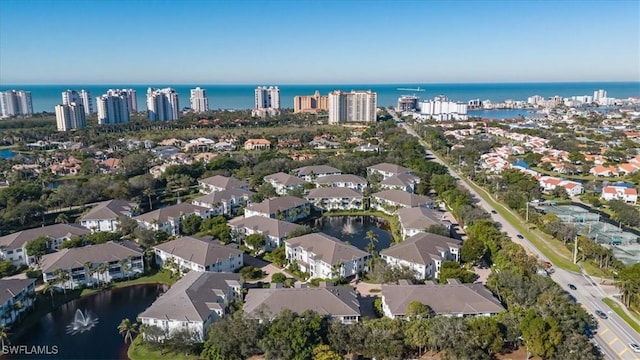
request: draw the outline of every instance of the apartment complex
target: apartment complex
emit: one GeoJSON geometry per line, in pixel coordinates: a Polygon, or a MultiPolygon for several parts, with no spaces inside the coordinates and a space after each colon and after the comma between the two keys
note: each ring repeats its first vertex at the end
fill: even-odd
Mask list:
{"type": "Polygon", "coordinates": [[[199,87],[190,90],[190,107],[194,112],[199,113],[205,112],[209,110],[208,99],[206,94],[206,90],[199,87]]]}
{"type": "Polygon", "coordinates": [[[73,129],[81,129],[86,127],[86,119],[84,107],[81,103],[71,103],[67,105],[55,105],[56,120],[57,126],[58,131],[67,131],[73,129]]]}
{"type": "Polygon", "coordinates": [[[280,112],[280,91],[277,86],[273,86],[265,87],[260,86],[255,89],[255,102],[254,109],[252,112],[252,116],[256,116],[263,117],[268,115],[271,116],[278,115],[280,112]]]}
{"type": "Polygon", "coordinates": [[[82,104],[86,115],[91,115],[93,112],[93,105],[90,92],[84,89],[79,91],[73,90],[68,90],[61,92],[62,100],[62,105],[69,105],[72,103],[82,104]]]}
{"type": "Polygon", "coordinates": [[[369,91],[357,91],[345,92],[339,90],[329,93],[328,98],[329,124],[338,124],[348,122],[376,122],[377,93],[369,91]]]}
{"type": "Polygon", "coordinates": [[[323,111],[328,111],[328,96],[324,96],[320,95],[319,91],[315,91],[314,95],[310,96],[294,96],[294,113],[317,113],[323,111]]]}
{"type": "Polygon", "coordinates": [[[2,112],[2,118],[14,116],[29,117],[33,114],[33,110],[31,93],[30,91],[16,90],[8,90],[4,92],[0,92],[0,105],[2,112]]]}
{"type": "Polygon", "coordinates": [[[445,95],[436,96],[436,97],[432,100],[425,100],[419,104],[420,112],[424,117],[434,119],[438,121],[459,120],[468,120],[467,111],[468,104],[450,101],[445,95]]]}
{"type": "Polygon", "coordinates": [[[130,119],[129,115],[131,111],[130,108],[131,105],[128,91],[113,90],[109,89],[107,93],[97,98],[96,103],[98,111],[98,124],[114,124],[127,123],[130,119]]]}
{"type": "Polygon", "coordinates": [[[179,120],[179,105],[178,94],[174,89],[170,88],[158,89],[152,88],[148,88],[147,93],[147,107],[148,119],[151,121],[164,121],[179,120]]]}

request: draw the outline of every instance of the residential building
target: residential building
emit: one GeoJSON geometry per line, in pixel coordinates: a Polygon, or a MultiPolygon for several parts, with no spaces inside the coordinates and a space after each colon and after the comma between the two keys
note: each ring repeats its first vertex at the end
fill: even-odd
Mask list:
{"type": "Polygon", "coordinates": [[[52,284],[57,287],[71,289],[81,286],[113,281],[114,280],[134,277],[144,273],[143,253],[134,243],[128,242],[120,243],[109,242],[102,244],[92,245],[76,248],[63,249],[42,257],[40,268],[43,274],[43,281],[52,284]],[[64,282],[60,282],[60,271],[69,275],[64,282]]]}
{"type": "MultiPolygon", "coordinates": [[[[242,283],[239,274],[199,272],[194,271],[186,274],[174,284],[150,306],[137,316],[145,327],[158,327],[165,336],[170,336],[177,331],[189,329],[198,341],[202,342],[207,338],[209,325],[226,315],[226,307],[230,302],[242,300],[242,283]]],[[[141,335],[145,338],[149,335],[145,332],[141,335]]],[[[153,340],[162,340],[164,336],[159,338],[153,340]]]]}
{"type": "Polygon", "coordinates": [[[27,256],[26,247],[27,243],[37,238],[42,237],[48,238],[48,250],[57,250],[62,243],[74,237],[86,235],[91,233],[91,231],[77,224],[56,224],[47,226],[34,228],[20,231],[0,237],[0,259],[5,260],[11,260],[15,266],[20,266],[24,265],[28,266],[35,263],[35,258],[27,256]]]}
{"type": "Polygon", "coordinates": [[[381,146],[369,143],[368,143],[366,144],[362,144],[353,149],[355,150],[353,151],[364,152],[371,152],[380,153],[380,147],[381,146]]]}
{"type": "Polygon", "coordinates": [[[459,240],[430,233],[421,232],[406,239],[402,242],[385,249],[380,252],[382,259],[390,265],[408,267],[414,270],[417,279],[437,279],[440,273],[440,269],[443,261],[449,260],[454,261],[459,261],[460,249],[463,243],[459,240]]]}
{"type": "Polygon", "coordinates": [[[311,211],[310,203],[306,200],[291,196],[283,196],[263,200],[261,203],[254,203],[247,206],[244,213],[246,217],[255,216],[259,216],[291,222],[307,217],[311,211]]]}
{"type": "Polygon", "coordinates": [[[359,192],[350,188],[330,187],[322,187],[320,188],[312,189],[305,197],[313,206],[319,210],[325,211],[340,210],[362,210],[364,206],[364,196],[359,192]]]}
{"type": "Polygon", "coordinates": [[[321,96],[318,90],[316,90],[313,96],[294,96],[294,113],[314,113],[314,114],[325,111],[328,111],[328,96],[321,96]]]}
{"type": "Polygon", "coordinates": [[[191,215],[196,215],[204,219],[210,218],[212,212],[208,208],[187,203],[182,203],[165,207],[134,217],[140,227],[150,230],[157,231],[163,231],[172,236],[179,235],[181,222],[185,218],[191,215]]]}
{"type": "Polygon", "coordinates": [[[413,172],[411,169],[394,164],[388,163],[382,163],[367,167],[367,175],[377,174],[381,174],[383,180],[396,175],[405,174],[412,174],[413,172]]]}
{"type": "Polygon", "coordinates": [[[308,310],[312,311],[324,317],[338,321],[344,324],[350,324],[358,322],[361,315],[360,306],[357,293],[350,286],[331,286],[321,283],[319,287],[308,287],[304,284],[293,288],[284,288],[274,284],[273,288],[263,289],[259,288],[249,289],[244,305],[243,310],[248,317],[257,318],[265,316],[270,320],[274,319],[282,310],[287,309],[294,313],[301,314],[308,310]]]}
{"type": "Polygon", "coordinates": [[[205,207],[210,209],[211,216],[224,215],[230,216],[236,213],[240,208],[245,206],[251,202],[251,198],[256,193],[243,189],[233,188],[227,190],[215,191],[205,195],[196,198],[192,200],[192,204],[199,206],[205,207]]]}
{"type": "Polygon", "coordinates": [[[178,120],[180,113],[178,94],[173,88],[158,89],[150,88],[147,91],[147,107],[148,119],[151,121],[165,121],[178,120]]]}
{"type": "Polygon", "coordinates": [[[243,149],[247,150],[267,150],[271,148],[271,143],[269,140],[265,139],[249,139],[245,141],[243,149]]]}
{"type": "Polygon", "coordinates": [[[552,191],[558,187],[564,188],[569,196],[576,196],[582,194],[584,191],[583,185],[581,183],[577,182],[554,177],[546,176],[542,176],[537,179],[543,191],[552,191]]]}
{"type": "Polygon", "coordinates": [[[133,89],[110,89],[102,96],[109,96],[113,97],[126,98],[126,105],[128,113],[132,114],[137,112],[137,91],[133,89]]]}
{"type": "Polygon", "coordinates": [[[119,226],[121,217],[131,218],[137,214],[138,205],[135,203],[123,200],[108,200],[98,204],[80,218],[80,225],[95,232],[98,231],[110,232],[117,231],[119,226]]]}
{"type": "Polygon", "coordinates": [[[335,141],[331,141],[325,138],[319,137],[317,137],[310,141],[309,144],[313,149],[321,150],[326,149],[337,149],[341,147],[340,143],[335,141]]]}
{"type": "Polygon", "coordinates": [[[440,95],[431,100],[426,100],[420,103],[419,102],[420,114],[426,117],[434,119],[438,121],[457,120],[468,120],[467,109],[468,104],[450,101],[445,95],[440,95]]]}
{"type": "Polygon", "coordinates": [[[452,226],[451,222],[445,219],[444,214],[436,210],[420,207],[416,207],[414,208],[403,208],[398,210],[398,218],[401,229],[401,234],[403,239],[410,237],[419,233],[423,233],[429,227],[433,225],[438,225],[443,226],[450,231],[452,226]]]}
{"type": "Polygon", "coordinates": [[[245,217],[241,216],[229,221],[228,223],[232,230],[232,236],[237,243],[242,243],[247,236],[255,234],[263,234],[265,237],[265,249],[269,251],[274,249],[282,245],[284,240],[295,230],[301,228],[300,225],[284,221],[258,216],[245,217]]]}
{"type": "Polygon", "coordinates": [[[361,272],[365,270],[367,261],[370,257],[370,254],[352,245],[347,244],[336,238],[322,233],[313,233],[285,240],[285,251],[288,262],[291,263],[296,262],[300,268],[300,270],[309,274],[309,278],[346,278],[357,275],[361,272]]]}
{"type": "Polygon", "coordinates": [[[295,176],[290,175],[282,172],[278,172],[264,177],[264,181],[272,185],[278,195],[286,195],[291,191],[299,189],[303,189],[303,185],[305,184],[305,181],[295,176]]]}
{"type": "Polygon", "coordinates": [[[249,190],[249,184],[245,181],[240,180],[234,177],[229,177],[218,175],[198,180],[200,192],[207,193],[226,190],[235,189],[249,190]]]}
{"type": "Polygon", "coordinates": [[[154,250],[156,257],[156,263],[160,266],[166,267],[168,261],[173,262],[182,270],[202,272],[234,272],[243,266],[243,252],[231,246],[226,246],[216,241],[211,241],[189,236],[177,238],[177,239],[154,246],[154,250]]]}
{"type": "Polygon", "coordinates": [[[409,173],[401,173],[403,174],[394,175],[383,180],[380,184],[380,189],[399,190],[404,191],[410,193],[416,192],[416,188],[420,181],[420,178],[409,173]]]}
{"type": "Polygon", "coordinates": [[[102,95],[96,99],[96,103],[98,111],[98,124],[104,125],[105,124],[115,124],[128,123],[130,120],[130,113],[131,113],[129,100],[127,92],[113,90],[109,90],[107,93],[102,95]]]}
{"type": "Polygon", "coordinates": [[[618,176],[619,174],[616,168],[617,167],[611,166],[593,166],[589,171],[590,174],[595,176],[602,177],[607,177],[618,176]]]}
{"type": "Polygon", "coordinates": [[[490,316],[506,311],[501,304],[485,286],[479,283],[473,284],[461,284],[455,280],[448,284],[441,284],[429,283],[422,285],[414,285],[403,279],[398,285],[391,285],[383,284],[381,293],[382,297],[382,308],[384,315],[390,318],[404,318],[410,303],[416,301],[430,307],[436,315],[455,317],[478,316],[490,316]]]}
{"type": "Polygon", "coordinates": [[[413,112],[417,110],[418,106],[418,97],[414,96],[400,96],[402,97],[398,98],[397,104],[396,111],[401,112],[413,112]]]}
{"type": "Polygon", "coordinates": [[[433,208],[435,204],[434,200],[426,196],[410,193],[400,190],[385,190],[380,192],[372,194],[371,197],[370,207],[388,214],[395,214],[397,210],[401,208],[424,207],[433,208]]]}
{"type": "Polygon", "coordinates": [[[4,118],[13,116],[24,117],[28,117],[32,116],[33,112],[32,99],[30,91],[16,90],[8,90],[0,93],[0,107],[2,111],[2,117],[4,118]]]}
{"type": "Polygon", "coordinates": [[[58,131],[66,131],[74,129],[81,129],[86,127],[86,118],[84,108],[82,104],[76,103],[72,103],[68,105],[55,105],[56,120],[57,126],[58,131]]]}
{"type": "Polygon", "coordinates": [[[329,93],[328,98],[328,102],[329,124],[338,124],[348,122],[376,122],[377,118],[377,93],[369,91],[355,91],[353,90],[349,93],[337,90],[329,93]]]}
{"type": "Polygon", "coordinates": [[[278,115],[280,112],[280,89],[276,86],[264,87],[260,86],[255,89],[255,105],[251,115],[255,116],[263,117],[267,115],[272,116],[278,115]]]}
{"type": "Polygon", "coordinates": [[[206,94],[206,90],[199,87],[190,90],[190,102],[191,108],[194,112],[199,113],[209,111],[208,99],[206,94]]]}
{"type": "Polygon", "coordinates": [[[318,187],[334,187],[347,188],[361,192],[368,186],[368,181],[365,179],[359,176],[351,174],[343,174],[339,175],[330,175],[326,176],[318,177],[314,180],[318,187]]]}
{"type": "Polygon", "coordinates": [[[70,105],[71,103],[82,104],[86,115],[93,115],[93,106],[90,92],[84,89],[79,92],[75,90],[67,90],[62,92],[62,105],[70,105]]]}
{"type": "Polygon", "coordinates": [[[20,314],[28,311],[35,303],[36,296],[35,291],[35,279],[0,279],[0,326],[9,327],[17,321],[21,316],[20,314]],[[22,306],[15,306],[19,304],[22,306]]]}
{"type": "Polygon", "coordinates": [[[320,177],[332,175],[340,175],[342,174],[341,170],[335,168],[330,166],[324,165],[315,165],[313,166],[306,166],[298,168],[292,170],[293,174],[304,180],[308,182],[312,182],[316,179],[320,177]]]}
{"type": "Polygon", "coordinates": [[[606,186],[602,188],[601,198],[606,201],[615,200],[620,200],[626,203],[636,205],[638,197],[637,189],[623,186],[606,186]]]}

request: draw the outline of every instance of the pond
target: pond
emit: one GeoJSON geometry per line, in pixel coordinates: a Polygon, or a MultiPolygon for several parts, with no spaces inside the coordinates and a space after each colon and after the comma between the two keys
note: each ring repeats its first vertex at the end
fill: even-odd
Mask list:
{"type": "Polygon", "coordinates": [[[377,236],[378,241],[376,245],[376,251],[388,248],[391,244],[392,238],[388,222],[383,219],[372,216],[329,216],[313,220],[309,225],[319,230],[324,233],[337,238],[361,249],[366,251],[366,247],[369,241],[366,237],[366,233],[371,229],[377,236]]]}
{"type": "Polygon", "coordinates": [[[10,159],[16,156],[16,152],[10,149],[0,149],[0,158],[5,159],[10,159]]]}
{"type": "Polygon", "coordinates": [[[161,293],[165,289],[164,285],[157,284],[153,285],[138,285],[104,291],[94,295],[71,301],[45,316],[11,345],[27,345],[30,350],[32,346],[48,345],[51,353],[39,355],[30,354],[10,357],[16,359],[128,359],[126,354],[128,346],[116,328],[124,318],[128,318],[132,321],[154,301],[161,293]],[[69,325],[78,319],[77,310],[81,310],[87,315],[96,318],[95,325],[83,332],[77,331],[70,331],[69,325]],[[53,345],[57,347],[57,354],[52,354],[53,345]]]}

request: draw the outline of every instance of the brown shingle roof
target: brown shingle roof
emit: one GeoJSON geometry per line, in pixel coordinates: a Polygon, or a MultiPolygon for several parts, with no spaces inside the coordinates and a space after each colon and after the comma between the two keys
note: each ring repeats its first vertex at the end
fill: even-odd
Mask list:
{"type": "Polygon", "coordinates": [[[176,219],[184,215],[188,214],[199,213],[201,214],[208,210],[207,208],[187,203],[181,203],[152,211],[138,216],[133,219],[140,221],[144,221],[150,223],[155,220],[159,223],[167,222],[170,217],[176,219]]]}
{"type": "Polygon", "coordinates": [[[334,187],[322,187],[320,188],[312,189],[306,197],[307,199],[320,198],[361,198],[364,196],[357,191],[350,188],[334,187]]]}
{"type": "Polygon", "coordinates": [[[90,262],[95,264],[125,259],[130,256],[141,256],[142,252],[134,250],[130,247],[126,247],[118,243],[109,242],[103,244],[93,245],[77,248],[64,249],[54,253],[42,256],[41,264],[42,272],[47,273],[61,269],[65,270],[77,267],[83,267],[86,262],[90,262]]]}
{"type": "Polygon", "coordinates": [[[0,279],[0,304],[3,304],[21,292],[21,291],[36,281],[33,279],[0,279]]]}
{"type": "Polygon", "coordinates": [[[21,248],[24,244],[41,236],[45,236],[56,239],[67,238],[89,234],[91,231],[76,224],[57,224],[49,226],[39,227],[21,231],[1,237],[0,238],[0,248],[12,249],[21,248]]]}
{"type": "Polygon", "coordinates": [[[246,210],[250,210],[262,213],[269,214],[274,214],[279,211],[283,211],[303,205],[309,203],[306,200],[291,196],[283,196],[281,197],[277,197],[265,200],[259,203],[255,203],[250,205],[246,207],[246,210]]]}
{"type": "Polygon", "coordinates": [[[443,236],[430,233],[419,233],[410,237],[402,242],[387,249],[382,250],[381,254],[395,258],[402,259],[414,263],[424,265],[430,264],[432,259],[441,259],[440,254],[441,250],[446,250],[451,247],[455,247],[459,248],[461,245],[461,241],[443,236]]]}
{"type": "Polygon", "coordinates": [[[382,199],[406,206],[407,207],[416,207],[425,205],[433,202],[433,200],[426,196],[409,193],[401,190],[394,189],[392,190],[387,190],[379,192],[372,194],[372,197],[382,199]]]}
{"type": "Polygon", "coordinates": [[[281,184],[285,186],[291,186],[302,185],[306,182],[295,176],[290,175],[282,172],[278,172],[264,177],[264,181],[273,181],[278,184],[281,184]]]}
{"type": "Polygon", "coordinates": [[[346,261],[361,258],[368,255],[368,253],[352,245],[347,244],[334,237],[321,233],[313,233],[285,240],[291,247],[301,247],[315,254],[321,260],[330,265],[336,265],[346,261]]]}
{"type": "Polygon", "coordinates": [[[234,177],[227,177],[219,175],[214,176],[199,180],[199,183],[202,183],[220,188],[227,189],[237,188],[249,186],[247,182],[240,180],[234,177]]]}
{"type": "Polygon", "coordinates": [[[426,208],[418,207],[416,208],[404,208],[398,210],[398,215],[401,225],[406,229],[425,229],[431,225],[437,224],[441,224],[441,214],[434,210],[426,208]]]}
{"type": "Polygon", "coordinates": [[[81,220],[91,220],[116,219],[127,214],[131,214],[133,210],[137,205],[136,203],[123,200],[109,200],[100,203],[93,208],[86,214],[81,217],[81,220]]]}
{"type": "Polygon", "coordinates": [[[153,247],[159,249],[182,259],[187,260],[202,266],[207,266],[216,263],[217,260],[225,260],[232,257],[236,257],[243,252],[227,246],[222,245],[216,242],[195,238],[196,237],[185,236],[153,247]]]}
{"type": "Polygon", "coordinates": [[[283,238],[296,229],[300,228],[301,226],[293,223],[259,216],[252,216],[247,218],[241,217],[236,218],[229,221],[229,225],[233,228],[247,228],[279,239],[283,238]]]}
{"type": "Polygon", "coordinates": [[[392,173],[395,174],[399,174],[412,172],[412,170],[408,168],[399,165],[388,163],[381,163],[368,167],[367,169],[375,170],[392,173]]]}

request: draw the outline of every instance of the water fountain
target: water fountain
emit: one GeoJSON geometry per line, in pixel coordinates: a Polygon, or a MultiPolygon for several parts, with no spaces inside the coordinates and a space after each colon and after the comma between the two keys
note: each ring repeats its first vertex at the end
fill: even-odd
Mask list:
{"type": "Polygon", "coordinates": [[[77,309],[75,313],[74,319],[67,327],[67,334],[73,335],[84,332],[88,331],[97,325],[98,321],[98,317],[92,316],[87,310],[84,314],[80,309],[77,309]]]}

